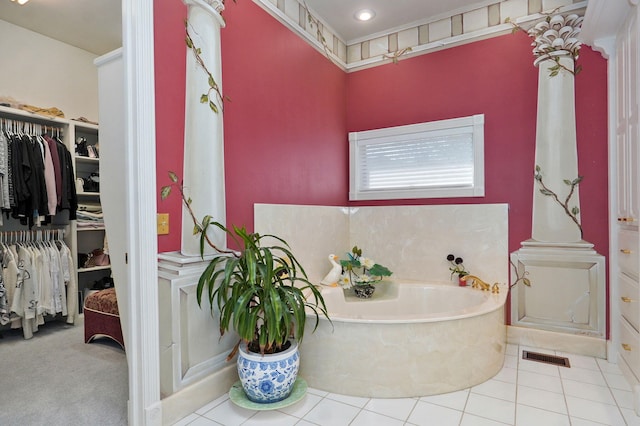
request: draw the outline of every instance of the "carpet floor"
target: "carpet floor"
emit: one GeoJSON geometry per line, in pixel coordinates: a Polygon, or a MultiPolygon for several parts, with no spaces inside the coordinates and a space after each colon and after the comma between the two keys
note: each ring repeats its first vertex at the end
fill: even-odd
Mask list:
{"type": "Polygon", "coordinates": [[[2,330],[0,344],[0,426],[34,426],[41,425],[54,426],[95,425],[118,426],[127,424],[128,378],[126,356],[121,347],[110,339],[101,337],[88,344],[84,343],[83,315],[74,325],[67,325],[63,319],[47,321],[30,340],[23,340],[22,330],[2,330]]]}

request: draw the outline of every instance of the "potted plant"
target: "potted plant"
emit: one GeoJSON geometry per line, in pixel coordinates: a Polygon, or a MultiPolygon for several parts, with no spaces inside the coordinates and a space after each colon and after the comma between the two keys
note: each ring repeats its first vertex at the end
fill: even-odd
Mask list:
{"type": "Polygon", "coordinates": [[[172,186],[177,186],[184,202],[194,222],[194,234],[199,234],[201,254],[206,243],[221,254],[212,258],[199,279],[197,287],[197,302],[202,307],[203,299],[209,302],[212,315],[217,311],[221,336],[233,329],[239,336],[239,340],[227,359],[239,352],[237,363],[239,377],[246,395],[253,402],[270,403],[285,399],[289,396],[295,383],[299,364],[298,344],[303,340],[307,312],[315,315],[315,329],[318,325],[320,313],[328,318],[325,302],[320,292],[308,279],[304,270],[284,240],[274,235],[261,235],[249,232],[243,227],[234,226],[230,229],[206,216],[201,221],[197,220],[175,173],[169,173],[173,184],[162,189],[162,199],[169,195],[172,186]],[[207,231],[212,226],[221,229],[238,246],[238,251],[218,249],[208,238],[207,231]]]}
{"type": "Polygon", "coordinates": [[[467,285],[466,281],[462,279],[465,276],[470,274],[465,268],[463,264],[463,260],[461,257],[457,257],[453,254],[449,254],[447,257],[447,261],[449,261],[450,265],[449,269],[451,272],[451,279],[455,275],[457,275],[459,286],[465,286],[467,285]]]}
{"type": "Polygon", "coordinates": [[[350,253],[347,253],[347,258],[340,261],[342,267],[343,273],[339,280],[339,284],[344,288],[353,288],[357,297],[364,298],[370,298],[375,291],[375,284],[383,280],[383,278],[391,275],[392,273],[389,269],[382,265],[377,263],[372,259],[362,255],[362,250],[355,245],[350,253]]]}

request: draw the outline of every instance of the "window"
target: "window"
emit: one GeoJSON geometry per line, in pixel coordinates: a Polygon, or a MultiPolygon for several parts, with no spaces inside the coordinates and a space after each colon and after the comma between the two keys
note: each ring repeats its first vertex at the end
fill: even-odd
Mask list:
{"type": "Polygon", "coordinates": [[[484,196],[484,114],[467,117],[403,126],[366,131],[349,133],[350,151],[350,200],[371,200],[415,198],[466,197],[484,196]]]}

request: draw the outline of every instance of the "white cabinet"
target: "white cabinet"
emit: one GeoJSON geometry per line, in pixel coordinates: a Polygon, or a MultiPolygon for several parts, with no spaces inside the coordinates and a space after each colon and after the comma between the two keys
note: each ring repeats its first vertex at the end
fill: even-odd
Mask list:
{"type": "Polygon", "coordinates": [[[618,36],[616,48],[616,140],[616,166],[617,206],[616,217],[618,222],[622,225],[638,226],[639,212],[639,185],[638,172],[639,154],[638,150],[639,126],[638,91],[638,61],[639,57],[638,44],[637,12],[634,7],[634,13],[630,14],[628,19],[618,36]]]}
{"type": "Polygon", "coordinates": [[[611,192],[615,201],[612,205],[612,215],[610,260],[611,264],[612,344],[611,358],[617,358],[620,367],[634,391],[634,404],[636,412],[640,411],[640,256],[640,235],[638,230],[640,215],[640,180],[638,172],[640,164],[639,146],[640,136],[638,71],[640,55],[638,39],[638,7],[630,7],[625,20],[616,37],[613,64],[609,71],[615,74],[615,90],[610,89],[610,95],[615,105],[614,122],[609,124],[615,128],[615,134],[610,142],[614,153],[611,165],[613,173],[611,192]]]}

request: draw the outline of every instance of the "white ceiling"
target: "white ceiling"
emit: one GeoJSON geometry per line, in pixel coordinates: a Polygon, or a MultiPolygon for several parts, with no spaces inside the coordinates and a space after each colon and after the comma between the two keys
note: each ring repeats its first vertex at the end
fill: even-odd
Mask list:
{"type": "MultiPolygon", "coordinates": [[[[0,19],[39,33],[98,55],[104,54],[121,46],[121,0],[31,0],[22,6],[9,0],[0,0],[0,19]]],[[[373,35],[389,32],[405,25],[447,15],[460,10],[469,10],[471,5],[481,5],[495,2],[496,0],[312,0],[306,0],[306,4],[347,43],[373,35]],[[376,17],[368,22],[358,22],[353,18],[354,12],[367,7],[376,11],[376,17]]],[[[233,2],[228,2],[226,7],[234,7],[233,2]]]]}
{"type": "Polygon", "coordinates": [[[9,0],[0,0],[0,19],[74,46],[100,56],[115,49],[122,45],[121,6],[120,0],[31,0],[22,6],[9,0]]]}

